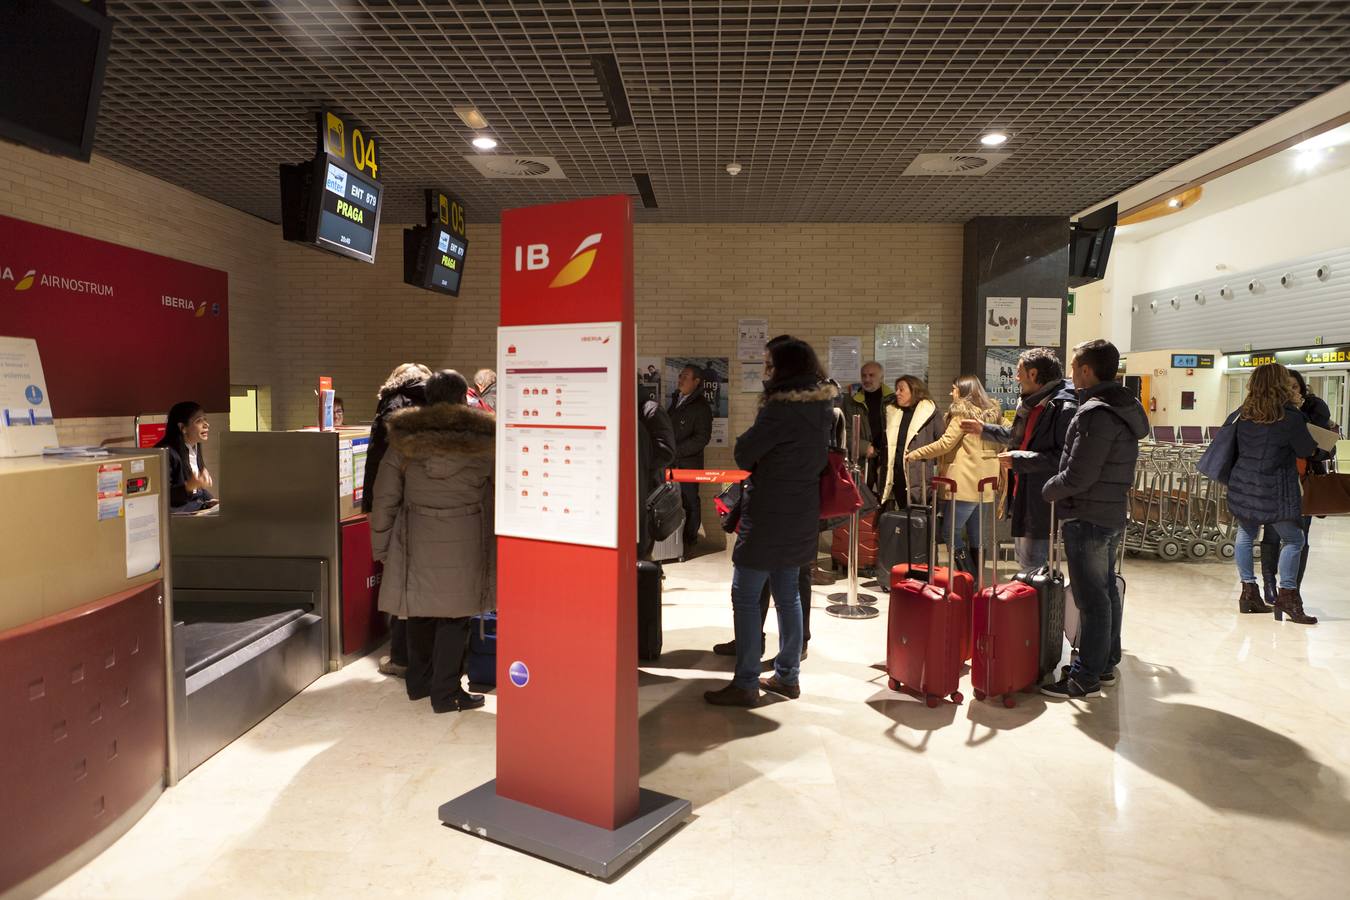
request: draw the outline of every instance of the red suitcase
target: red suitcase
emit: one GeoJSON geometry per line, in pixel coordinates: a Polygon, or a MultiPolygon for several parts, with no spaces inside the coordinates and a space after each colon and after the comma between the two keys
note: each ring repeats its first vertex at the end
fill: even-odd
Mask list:
{"type": "MultiPolygon", "coordinates": [[[[1034,688],[1039,681],[1041,619],[1039,593],[1030,584],[1014,581],[999,586],[997,578],[997,540],[995,536],[990,568],[994,571],[989,588],[984,586],[985,564],[983,552],[980,561],[980,589],[973,604],[975,645],[972,661],[972,687],[977,701],[1000,694],[1006,707],[1015,707],[1014,693],[1034,688]]],[[[981,534],[983,544],[995,533],[996,522],[990,520],[987,531],[982,523],[981,534]]],[[[986,485],[997,484],[997,478],[979,482],[982,498],[986,485]]],[[[981,502],[979,513],[983,518],[986,509],[993,509],[994,505],[981,502]]]]}
{"type": "MultiPolygon", "coordinates": [[[[921,580],[919,576],[927,577],[927,567],[915,567],[906,574],[910,576],[892,584],[888,622],[887,669],[891,690],[906,688],[924,695],[928,706],[936,707],[944,695],[959,704],[963,699],[958,687],[962,665],[962,633],[965,623],[964,602],[958,593],[951,590],[945,578],[937,579],[938,583],[921,580]]],[[[936,559],[936,503],[933,503],[930,523],[930,559],[936,559]]],[[[948,485],[955,492],[957,484],[949,479],[934,478],[933,486],[948,485]]]]}
{"type": "MultiPolygon", "coordinates": [[[[860,570],[876,566],[878,548],[878,539],[876,530],[877,511],[859,516],[859,554],[858,565],[860,570]]],[[[847,570],[849,546],[849,526],[845,525],[834,529],[832,534],[831,549],[832,560],[839,568],[847,570]]]]}
{"type": "MultiPolygon", "coordinates": [[[[976,591],[974,576],[967,572],[957,571],[956,579],[950,589],[960,603],[962,616],[961,635],[962,661],[970,661],[973,650],[973,620],[972,605],[976,591]]],[[[913,565],[902,563],[891,567],[890,588],[895,588],[914,571],[915,580],[922,581],[930,580],[940,587],[946,583],[950,570],[946,567],[938,567],[930,577],[927,564],[913,565]]],[[[951,524],[947,538],[949,548],[954,546],[955,537],[954,514],[956,501],[954,492],[951,498],[952,508],[948,520],[951,524]]]]}

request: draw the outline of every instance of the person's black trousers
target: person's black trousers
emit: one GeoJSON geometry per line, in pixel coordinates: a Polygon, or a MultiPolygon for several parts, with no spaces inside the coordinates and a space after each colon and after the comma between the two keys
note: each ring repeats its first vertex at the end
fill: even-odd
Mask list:
{"type": "Polygon", "coordinates": [[[415,700],[430,696],[434,708],[450,704],[457,695],[463,692],[462,681],[472,617],[441,618],[425,617],[410,617],[406,622],[408,657],[406,685],[409,698],[415,700]]]}
{"type": "Polygon", "coordinates": [[[390,663],[398,666],[407,667],[408,663],[407,626],[407,620],[391,615],[390,624],[390,663]]]}
{"type": "Polygon", "coordinates": [[[701,523],[701,507],[698,483],[680,483],[681,498],[685,514],[685,519],[682,530],[683,541],[686,551],[696,544],[701,523]]]}
{"type": "MultiPolygon", "coordinates": [[[[798,576],[799,599],[802,611],[803,627],[803,638],[802,645],[804,650],[810,640],[811,634],[809,625],[810,617],[810,602],[813,587],[811,575],[812,566],[808,564],[799,569],[798,576]]],[[[761,593],[760,600],[761,629],[763,630],[769,613],[771,597],[769,585],[767,583],[761,593]]]]}
{"type": "MultiPolygon", "coordinates": [[[[1277,591],[1277,571],[1280,549],[1280,538],[1274,527],[1264,527],[1262,531],[1261,550],[1261,567],[1267,603],[1273,603],[1277,591]]],[[[1306,516],[1301,518],[1304,535],[1304,545],[1301,552],[1297,582],[1300,588],[1306,572],[1310,548],[1309,536],[1312,517],[1306,516]]]]}

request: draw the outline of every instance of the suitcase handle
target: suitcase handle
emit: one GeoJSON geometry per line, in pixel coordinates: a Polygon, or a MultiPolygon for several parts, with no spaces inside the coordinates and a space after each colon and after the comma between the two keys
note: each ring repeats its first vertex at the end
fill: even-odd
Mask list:
{"type": "Polygon", "coordinates": [[[929,510],[930,518],[929,535],[930,539],[929,550],[929,573],[930,581],[936,581],[935,572],[938,563],[937,550],[937,525],[938,487],[945,487],[949,488],[951,509],[948,519],[950,530],[950,537],[947,544],[949,553],[948,577],[943,587],[943,596],[945,600],[950,594],[955,571],[954,547],[956,530],[955,521],[957,482],[949,478],[936,476],[931,479],[933,495],[929,510]]]}
{"type": "Polygon", "coordinates": [[[1001,479],[994,477],[979,480],[977,488],[980,497],[979,518],[981,530],[979,569],[979,581],[977,589],[977,596],[983,593],[986,586],[984,581],[987,546],[992,542],[992,559],[990,589],[992,594],[996,591],[999,542],[997,536],[997,515],[989,515],[988,528],[986,532],[986,507],[993,511],[996,507],[996,502],[985,503],[986,487],[996,487],[1001,479]]]}

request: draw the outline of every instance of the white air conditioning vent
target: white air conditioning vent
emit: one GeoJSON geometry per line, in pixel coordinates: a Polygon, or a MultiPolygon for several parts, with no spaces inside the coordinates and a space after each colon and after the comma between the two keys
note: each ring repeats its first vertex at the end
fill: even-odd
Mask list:
{"type": "Polygon", "coordinates": [[[537,156],[470,154],[463,157],[486,178],[498,178],[552,180],[567,178],[556,159],[548,156],[537,156]]]}
{"type": "Polygon", "coordinates": [[[908,176],[983,176],[996,166],[1010,157],[1011,153],[969,152],[967,153],[924,153],[918,155],[902,174],[908,176]]]}

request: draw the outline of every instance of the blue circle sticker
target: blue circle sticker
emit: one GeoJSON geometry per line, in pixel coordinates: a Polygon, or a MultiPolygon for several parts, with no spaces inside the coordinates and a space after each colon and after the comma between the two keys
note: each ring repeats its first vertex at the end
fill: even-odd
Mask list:
{"type": "Polygon", "coordinates": [[[42,390],[37,385],[29,384],[25,390],[25,397],[30,404],[36,405],[40,405],[44,397],[42,390]]]}
{"type": "Polygon", "coordinates": [[[511,663],[508,672],[512,684],[518,687],[523,687],[527,685],[530,679],[529,669],[524,662],[518,660],[511,663]]]}

